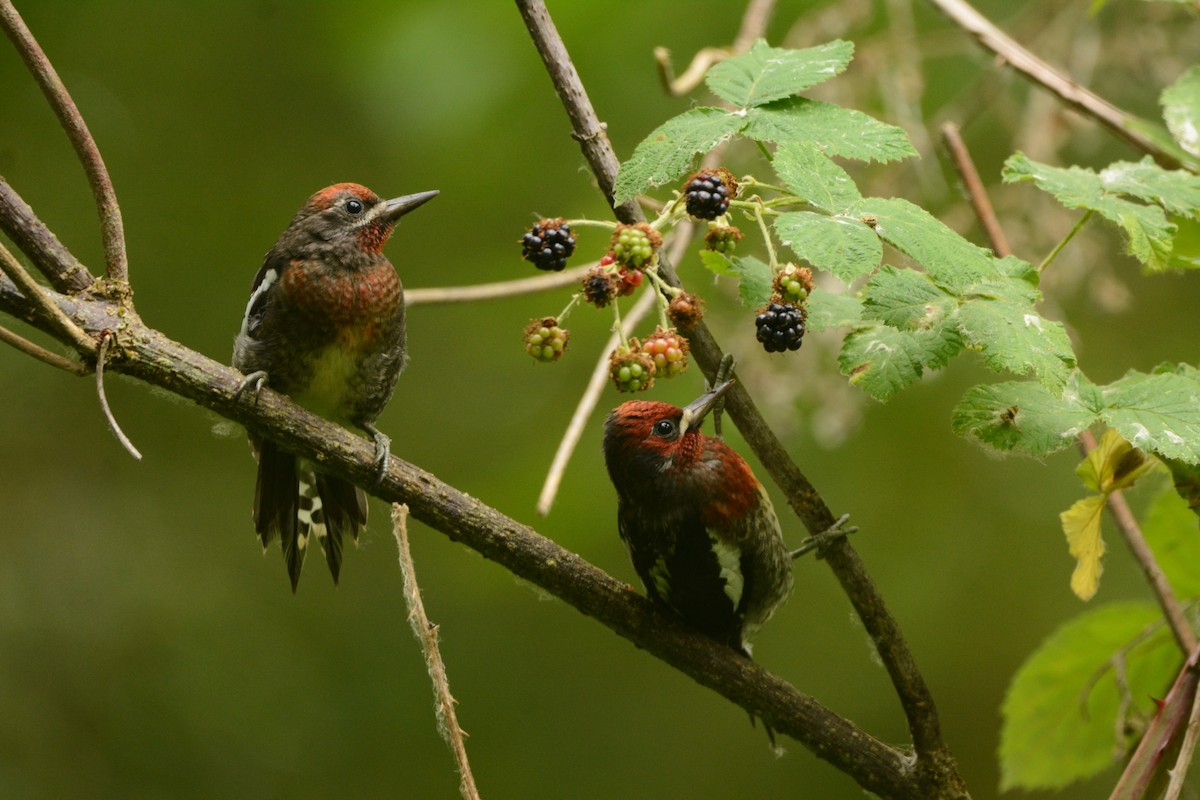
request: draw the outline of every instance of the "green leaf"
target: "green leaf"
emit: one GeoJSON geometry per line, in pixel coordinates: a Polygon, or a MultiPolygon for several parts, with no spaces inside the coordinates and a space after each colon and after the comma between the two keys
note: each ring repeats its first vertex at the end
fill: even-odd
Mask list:
{"type": "MultiPolygon", "coordinates": [[[[1066,207],[1092,210],[1117,225],[1125,234],[1128,252],[1152,270],[1160,271],[1168,268],[1176,227],[1168,222],[1163,209],[1156,205],[1145,205],[1125,199],[1106,186],[1100,175],[1080,167],[1056,168],[1032,161],[1018,152],[1006,161],[1003,172],[1005,182],[1032,181],[1040,188],[1052,194],[1066,207]]],[[[1175,202],[1174,192],[1167,190],[1175,202]]]]}
{"type": "Polygon", "coordinates": [[[957,318],[959,328],[967,342],[980,348],[985,361],[992,369],[999,371],[1007,370],[1018,374],[1033,373],[1044,383],[1056,390],[1063,386],[1076,361],[1063,324],[1044,319],[1027,304],[988,298],[973,298],[959,308],[957,318]]]}
{"type": "Polygon", "coordinates": [[[740,257],[735,256],[731,259],[730,272],[739,278],[739,294],[743,303],[747,306],[753,308],[764,305],[772,295],[774,275],[773,271],[767,263],[751,256],[740,257]]]}
{"type": "Polygon", "coordinates": [[[1164,118],[1171,133],[1182,148],[1193,156],[1200,156],[1200,66],[1194,66],[1186,72],[1173,84],[1162,92],[1160,100],[1164,110],[1164,118]]]}
{"type": "Polygon", "coordinates": [[[860,275],[869,274],[879,263],[882,256],[882,245],[873,231],[856,218],[844,216],[829,216],[807,211],[782,213],[774,222],[775,230],[781,241],[788,246],[801,258],[821,269],[828,270],[847,283],[860,275]]]}
{"type": "Polygon", "coordinates": [[[962,347],[961,337],[951,325],[939,326],[930,330],[904,331],[880,324],[854,330],[846,336],[839,358],[839,368],[855,384],[877,400],[886,401],[921,377],[925,369],[936,369],[945,365],[962,347]]]}
{"type": "Polygon", "coordinates": [[[938,283],[956,294],[963,294],[970,285],[997,274],[995,260],[989,252],[971,243],[920,207],[900,198],[866,198],[856,211],[860,215],[874,218],[874,230],[884,240],[922,265],[938,283]]]}
{"type": "Polygon", "coordinates": [[[1099,173],[1100,182],[1106,191],[1119,193],[1161,206],[1167,212],[1193,218],[1200,216],[1200,177],[1184,170],[1167,170],[1157,165],[1150,156],[1145,156],[1140,162],[1114,162],[1099,173]]]}
{"type": "Polygon", "coordinates": [[[718,63],[709,70],[705,79],[709,89],[722,98],[740,108],[760,105],[795,94],[833,77],[845,70],[853,56],[854,47],[852,43],[840,40],[805,49],[785,49],[773,48],[760,38],[747,52],[718,63]]]}
{"type": "Polygon", "coordinates": [[[621,167],[614,186],[614,201],[623,203],[649,188],[677,180],[689,171],[697,154],[706,152],[746,126],[745,117],[721,109],[700,107],[689,110],[669,120],[655,130],[638,145],[632,155],[621,167]]]}
{"type": "Polygon", "coordinates": [[[886,264],[871,280],[864,289],[864,317],[874,319],[896,328],[910,330],[923,329],[938,325],[956,308],[956,300],[939,287],[924,273],[910,269],[902,269],[886,264]]]}
{"type": "Polygon", "coordinates": [[[812,143],[789,141],[779,144],[772,162],[773,168],[786,187],[813,206],[832,213],[842,212],[852,207],[862,199],[860,192],[847,172],[827,157],[812,143]]]}
{"type": "Polygon", "coordinates": [[[1193,464],[1200,463],[1200,384],[1193,370],[1185,373],[1163,372],[1149,375],[1131,371],[1119,380],[1102,389],[1106,405],[1101,415],[1104,422],[1118,430],[1133,446],[1193,464]]]}
{"type": "Polygon", "coordinates": [[[967,391],[954,412],[952,425],[955,432],[1002,452],[1014,451],[1041,458],[1063,449],[1074,443],[1075,437],[1095,421],[1097,414],[1087,403],[1088,396],[1096,390],[1076,371],[1069,380],[1067,389],[1057,396],[1042,384],[1034,382],[1010,382],[976,386],[967,391]]]}
{"type": "MultiPolygon", "coordinates": [[[[1057,789],[1100,772],[1120,759],[1131,743],[1130,734],[1117,736],[1117,713],[1123,697],[1111,668],[1111,658],[1162,617],[1151,603],[1121,603],[1096,607],[1062,626],[1036,650],[1015,675],[1001,709],[1003,718],[1000,749],[1001,789],[1057,789]]],[[[1163,697],[1182,661],[1165,627],[1125,655],[1125,680],[1133,714],[1152,715],[1155,697],[1163,697]]]]}
{"type": "Polygon", "coordinates": [[[1164,485],[1140,517],[1143,536],[1177,596],[1184,599],[1200,596],[1200,521],[1170,483],[1164,480],[1164,485]]]}
{"type": "Polygon", "coordinates": [[[820,101],[797,97],[777,101],[747,110],[748,124],[743,133],[755,139],[780,143],[794,141],[814,145],[827,155],[870,161],[888,162],[917,155],[905,132],[899,128],[879,121],[861,112],[820,101]]]}
{"type": "Polygon", "coordinates": [[[805,322],[807,330],[820,331],[838,327],[851,327],[859,325],[862,320],[863,306],[861,301],[848,294],[823,291],[815,291],[807,299],[807,315],[805,322]]]}
{"type": "Polygon", "coordinates": [[[707,250],[701,250],[699,254],[703,265],[714,274],[722,276],[734,276],[731,259],[727,256],[719,252],[707,250]]]}

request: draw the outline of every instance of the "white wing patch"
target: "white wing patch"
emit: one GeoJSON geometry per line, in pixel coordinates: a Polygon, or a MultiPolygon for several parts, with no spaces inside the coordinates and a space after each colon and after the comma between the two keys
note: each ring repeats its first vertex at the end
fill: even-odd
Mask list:
{"type": "Polygon", "coordinates": [[[248,334],[250,322],[255,305],[259,300],[270,288],[278,278],[278,272],[273,269],[268,269],[264,274],[262,280],[252,293],[248,301],[240,330],[240,335],[245,338],[248,334]]]}
{"type": "Polygon", "coordinates": [[[711,548],[717,559],[721,578],[724,584],[724,592],[730,599],[736,610],[740,605],[744,589],[744,577],[741,571],[741,549],[736,545],[725,542],[709,531],[711,548]]]}

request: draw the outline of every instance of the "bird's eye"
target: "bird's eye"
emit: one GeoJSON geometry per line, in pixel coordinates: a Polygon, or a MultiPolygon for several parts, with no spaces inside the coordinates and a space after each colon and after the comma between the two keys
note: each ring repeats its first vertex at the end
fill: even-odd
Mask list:
{"type": "Polygon", "coordinates": [[[356,215],[361,214],[364,210],[364,204],[358,199],[352,198],[346,201],[345,208],[352,215],[356,215]]]}
{"type": "Polygon", "coordinates": [[[675,435],[677,431],[677,426],[676,422],[670,419],[662,419],[655,423],[653,427],[653,434],[660,438],[669,438],[675,435]]]}

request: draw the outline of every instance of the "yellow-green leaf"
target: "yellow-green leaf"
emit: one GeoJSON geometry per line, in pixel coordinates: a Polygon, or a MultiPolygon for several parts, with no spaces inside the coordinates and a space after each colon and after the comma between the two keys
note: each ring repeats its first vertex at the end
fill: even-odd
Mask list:
{"type": "Polygon", "coordinates": [[[1097,447],[1091,451],[1076,471],[1087,487],[1097,492],[1106,493],[1130,487],[1146,472],[1154,466],[1156,462],[1141,451],[1135,448],[1114,429],[1109,429],[1105,433],[1097,447]]]}
{"type": "Polygon", "coordinates": [[[1097,590],[1102,569],[1101,558],[1105,549],[1101,534],[1101,516],[1106,500],[1105,495],[1093,495],[1078,501],[1067,511],[1059,515],[1068,542],[1070,554],[1077,559],[1077,565],[1071,577],[1071,587],[1074,593],[1085,601],[1094,596],[1097,590]]]}

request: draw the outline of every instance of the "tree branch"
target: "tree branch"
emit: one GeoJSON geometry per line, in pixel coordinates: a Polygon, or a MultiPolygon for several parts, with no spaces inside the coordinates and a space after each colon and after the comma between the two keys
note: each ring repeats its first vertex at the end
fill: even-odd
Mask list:
{"type": "Polygon", "coordinates": [[[110,177],[98,148],[75,104],[53,66],[15,8],[10,0],[0,0],[0,24],[32,74],[59,120],[74,148],[86,174],[96,202],[104,245],[108,278],[113,282],[128,284],[128,265],[121,213],[110,177]]]}
{"type": "MultiPolygon", "coordinates": [[[[948,796],[967,796],[955,762],[943,741],[933,699],[895,620],[856,552],[845,537],[837,537],[819,553],[828,562],[871,637],[895,687],[908,722],[917,756],[916,769],[948,796]]],[[[600,187],[611,204],[612,188],[620,165],[606,136],[592,136],[590,132],[603,130],[542,0],[516,0],[533,40],[540,53],[600,187]]],[[[820,533],[834,524],[835,518],[814,487],[796,465],[758,411],[743,382],[738,382],[727,395],[726,408],[749,444],[811,534],[820,533]]],[[[711,380],[723,355],[707,326],[701,323],[689,334],[691,352],[711,380]]],[[[624,223],[644,221],[640,208],[631,202],[614,208],[615,215],[624,223]]],[[[660,259],[660,273],[672,286],[681,284],[668,260],[660,259]]]]}
{"type": "Polygon", "coordinates": [[[70,253],[7,182],[0,176],[0,228],[12,241],[39,269],[58,292],[72,294],[88,289],[95,280],[89,270],[70,253]]]}
{"type": "Polygon", "coordinates": [[[972,36],[986,49],[998,55],[1010,66],[1032,82],[1046,89],[1055,95],[1066,105],[1099,122],[1132,146],[1150,155],[1164,168],[1177,169],[1185,166],[1176,154],[1166,149],[1143,131],[1147,123],[1125,112],[1079,84],[1036,56],[995,26],[965,0],[930,0],[945,16],[972,36]]]}

